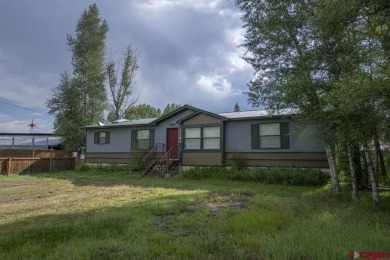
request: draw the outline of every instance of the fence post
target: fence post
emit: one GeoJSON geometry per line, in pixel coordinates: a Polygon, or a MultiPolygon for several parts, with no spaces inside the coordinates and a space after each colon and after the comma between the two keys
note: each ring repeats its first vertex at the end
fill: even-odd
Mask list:
{"type": "Polygon", "coordinates": [[[53,171],[52,170],[52,157],[50,157],[49,160],[49,172],[53,171]]]}
{"type": "Polygon", "coordinates": [[[10,156],[8,159],[7,165],[8,163],[7,168],[7,172],[9,176],[11,173],[12,158],[10,156]]]}
{"type": "Polygon", "coordinates": [[[33,151],[31,152],[33,152],[32,156],[34,159],[35,155],[35,137],[32,137],[32,147],[33,151]]]}

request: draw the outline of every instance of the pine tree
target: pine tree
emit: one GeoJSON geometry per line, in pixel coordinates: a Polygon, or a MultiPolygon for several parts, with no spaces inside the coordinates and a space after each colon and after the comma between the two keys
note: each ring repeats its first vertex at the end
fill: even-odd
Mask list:
{"type": "Polygon", "coordinates": [[[234,112],[240,112],[241,111],[239,106],[237,102],[236,103],[234,107],[234,112]]]}

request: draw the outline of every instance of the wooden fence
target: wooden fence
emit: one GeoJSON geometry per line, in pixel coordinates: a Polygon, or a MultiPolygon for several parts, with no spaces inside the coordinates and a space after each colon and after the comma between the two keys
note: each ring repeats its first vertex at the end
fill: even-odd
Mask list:
{"type": "Polygon", "coordinates": [[[11,173],[24,174],[36,172],[48,172],[58,170],[70,170],[75,168],[76,164],[76,159],[72,158],[14,158],[11,157],[7,158],[0,158],[0,175],[13,174],[11,173]]]}

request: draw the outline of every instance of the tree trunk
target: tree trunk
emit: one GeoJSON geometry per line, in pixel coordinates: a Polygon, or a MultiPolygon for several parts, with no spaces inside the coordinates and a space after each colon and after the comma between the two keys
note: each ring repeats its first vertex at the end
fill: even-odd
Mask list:
{"type": "Polygon", "coordinates": [[[347,144],[347,148],[349,164],[351,176],[352,190],[352,199],[355,200],[358,198],[358,190],[356,174],[355,162],[354,161],[353,148],[352,144],[349,141],[347,144]]]}
{"type": "Polygon", "coordinates": [[[362,188],[364,186],[363,183],[363,174],[361,158],[361,154],[359,145],[355,143],[352,144],[353,154],[354,167],[355,169],[356,177],[358,188],[362,188]]]}
{"type": "Polygon", "coordinates": [[[364,188],[367,188],[369,185],[369,178],[368,167],[367,158],[366,158],[364,150],[363,151],[362,155],[363,163],[363,170],[362,168],[363,175],[363,179],[362,181],[364,185],[364,188]]]}
{"type": "Polygon", "coordinates": [[[379,209],[380,207],[380,202],[379,193],[378,191],[376,179],[375,172],[373,165],[373,164],[369,150],[368,145],[365,141],[363,145],[365,156],[366,158],[368,171],[370,176],[372,191],[373,200],[375,209],[379,209]]]}
{"type": "Polygon", "coordinates": [[[340,196],[340,188],[337,171],[336,169],[335,150],[334,145],[327,142],[326,142],[325,146],[329,165],[331,178],[332,182],[332,185],[334,193],[334,196],[337,200],[340,196]]]}
{"type": "Polygon", "coordinates": [[[381,150],[379,138],[378,137],[376,133],[374,136],[374,138],[375,148],[377,161],[379,162],[380,172],[378,168],[377,173],[381,172],[382,176],[386,176],[386,172],[383,155],[381,150]]]}

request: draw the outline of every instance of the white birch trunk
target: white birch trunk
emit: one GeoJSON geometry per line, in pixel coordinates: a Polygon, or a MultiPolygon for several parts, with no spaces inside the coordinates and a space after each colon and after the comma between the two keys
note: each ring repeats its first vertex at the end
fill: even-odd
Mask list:
{"type": "Polygon", "coordinates": [[[358,189],[357,184],[356,171],[354,162],[353,157],[353,150],[351,145],[348,141],[347,148],[348,156],[350,171],[351,175],[352,191],[352,199],[355,200],[358,198],[358,189]]]}
{"type": "Polygon", "coordinates": [[[380,207],[380,201],[376,178],[372,160],[370,155],[369,150],[367,143],[364,143],[363,145],[365,156],[366,158],[368,171],[370,176],[372,191],[373,200],[375,209],[379,209],[380,207]]]}
{"type": "Polygon", "coordinates": [[[334,193],[334,197],[338,199],[340,196],[340,188],[338,176],[336,168],[335,153],[334,146],[331,144],[327,142],[326,142],[325,146],[327,155],[328,162],[330,170],[331,179],[332,181],[332,185],[334,193]]]}

